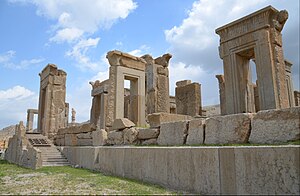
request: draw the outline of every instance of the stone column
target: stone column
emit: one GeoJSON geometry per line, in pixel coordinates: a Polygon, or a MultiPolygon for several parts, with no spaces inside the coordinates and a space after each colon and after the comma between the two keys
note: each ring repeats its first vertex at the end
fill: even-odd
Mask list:
{"type": "Polygon", "coordinates": [[[27,112],[27,119],[26,128],[26,132],[31,132],[33,131],[33,127],[34,115],[37,114],[38,114],[38,110],[34,109],[28,109],[27,112]]]}
{"type": "Polygon", "coordinates": [[[292,63],[286,60],[284,60],[285,64],[286,78],[286,84],[288,95],[289,105],[290,107],[294,107],[295,105],[294,95],[293,90],[294,92],[293,86],[291,70],[292,63]]]}
{"type": "Polygon", "coordinates": [[[217,80],[218,78],[219,87],[219,91],[220,105],[221,115],[225,115],[226,113],[226,103],[225,88],[225,82],[224,75],[216,75],[217,80]]]}
{"type": "Polygon", "coordinates": [[[300,92],[298,91],[294,91],[294,94],[295,106],[300,106],[300,92]]]}

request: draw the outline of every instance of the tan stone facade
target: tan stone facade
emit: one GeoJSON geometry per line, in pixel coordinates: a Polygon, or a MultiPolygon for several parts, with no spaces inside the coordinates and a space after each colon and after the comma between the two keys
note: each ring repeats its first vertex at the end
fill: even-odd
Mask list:
{"type": "Polygon", "coordinates": [[[223,59],[224,70],[225,88],[226,104],[225,102],[226,114],[233,114],[253,111],[253,105],[249,103],[249,83],[250,85],[249,75],[251,72],[249,69],[249,60],[255,59],[258,83],[259,105],[261,110],[287,108],[289,104],[286,82],[285,65],[282,44],[282,37],[281,32],[288,17],[287,10],[279,11],[269,6],[242,18],[217,29],[216,32],[220,37],[220,43],[219,52],[221,59],[223,59]]]}
{"type": "Polygon", "coordinates": [[[53,139],[59,128],[67,127],[68,123],[68,118],[69,108],[68,103],[65,102],[66,94],[66,74],[63,70],[59,70],[56,65],[52,64],[48,64],[42,71],[39,75],[40,75],[40,94],[39,98],[38,121],[38,131],[49,138],[49,139],[53,139]]]}

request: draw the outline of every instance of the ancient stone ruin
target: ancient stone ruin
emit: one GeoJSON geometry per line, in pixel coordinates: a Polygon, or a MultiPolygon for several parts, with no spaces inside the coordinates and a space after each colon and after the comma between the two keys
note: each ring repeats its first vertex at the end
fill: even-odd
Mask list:
{"type": "Polygon", "coordinates": [[[138,57],[117,50],[109,51],[106,57],[109,63],[109,78],[103,81],[98,80],[91,82],[91,96],[92,102],[89,121],[84,123],[76,122],[76,112],[72,107],[71,116],[72,122],[68,123],[69,105],[66,101],[66,72],[49,63],[40,74],[40,93],[38,110],[28,109],[26,131],[22,122],[16,126],[16,133],[10,141],[6,155],[8,161],[27,167],[36,168],[46,165],[66,165],[71,164],[120,176],[143,180],[182,190],[206,194],[245,194],[262,193],[299,194],[300,187],[299,170],[299,146],[289,145],[282,146],[242,147],[201,146],[201,145],[246,144],[280,144],[300,140],[300,128],[299,124],[300,110],[300,91],[294,91],[291,76],[292,63],[284,58],[281,32],[288,17],[288,11],[279,11],[269,6],[217,29],[216,33],[220,36],[219,54],[223,62],[224,74],[216,75],[219,86],[220,109],[202,107],[201,93],[201,84],[188,80],[176,81],[175,96],[170,96],[169,81],[169,65],[172,55],[168,53],[156,58],[148,54],[138,57]],[[250,60],[256,64],[257,81],[252,83],[250,60]],[[38,130],[33,131],[33,115],[38,114],[38,130]],[[130,82],[129,88],[124,87],[125,80],[130,82]],[[63,162],[52,162],[58,158],[63,162]],[[148,147],[133,146],[131,145],[143,145],[148,147]],[[285,182],[278,176],[284,176],[285,182]]]}

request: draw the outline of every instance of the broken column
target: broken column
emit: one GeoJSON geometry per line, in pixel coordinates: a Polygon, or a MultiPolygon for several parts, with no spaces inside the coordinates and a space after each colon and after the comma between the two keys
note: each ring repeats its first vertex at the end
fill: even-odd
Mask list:
{"type": "Polygon", "coordinates": [[[201,97],[201,86],[200,84],[195,82],[191,84],[191,80],[182,80],[184,81],[180,81],[176,82],[175,94],[177,115],[178,114],[180,114],[193,116],[202,115],[201,110],[202,112],[201,97]]]}
{"type": "Polygon", "coordinates": [[[295,106],[300,106],[300,92],[298,91],[294,91],[294,94],[295,106]]]}
{"type": "Polygon", "coordinates": [[[28,109],[27,112],[27,119],[26,128],[26,132],[33,132],[33,127],[34,115],[37,114],[38,114],[38,110],[36,109],[28,109]]]}
{"type": "Polygon", "coordinates": [[[221,115],[225,115],[226,113],[226,106],[225,101],[226,103],[225,98],[226,100],[225,93],[225,82],[224,75],[216,75],[217,80],[218,78],[219,88],[219,95],[220,103],[221,115]]]}
{"type": "Polygon", "coordinates": [[[41,132],[43,135],[48,136],[49,139],[53,139],[57,132],[59,128],[67,127],[68,121],[68,105],[65,101],[66,97],[66,72],[57,68],[57,66],[53,64],[48,64],[42,71],[39,75],[40,75],[40,93],[39,97],[38,120],[38,132],[41,132]]]}
{"type": "Polygon", "coordinates": [[[287,60],[284,60],[285,64],[286,78],[286,83],[287,91],[288,95],[289,107],[291,107],[295,106],[295,102],[293,92],[293,86],[291,70],[292,63],[287,60]]]}
{"type": "Polygon", "coordinates": [[[105,129],[106,125],[106,120],[107,106],[106,108],[107,103],[108,89],[108,85],[109,81],[107,80],[106,80],[100,83],[99,79],[94,82],[90,82],[90,83],[92,86],[91,96],[93,97],[92,101],[92,105],[90,115],[90,122],[91,126],[95,129],[99,128],[100,129],[105,129]]]}
{"type": "Polygon", "coordinates": [[[169,89],[169,72],[168,68],[169,62],[172,56],[171,54],[165,54],[162,56],[155,59],[154,59],[148,54],[141,57],[142,58],[147,62],[146,67],[146,106],[147,114],[150,114],[158,112],[164,112],[168,113],[170,112],[169,89]]]}

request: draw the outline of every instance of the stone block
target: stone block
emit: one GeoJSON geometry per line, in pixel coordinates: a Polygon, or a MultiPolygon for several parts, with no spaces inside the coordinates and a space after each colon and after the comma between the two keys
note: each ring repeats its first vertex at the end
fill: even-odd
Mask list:
{"type": "Polygon", "coordinates": [[[65,145],[68,146],[76,146],[77,144],[77,136],[74,134],[66,134],[65,137],[65,145]]]}
{"type": "Polygon", "coordinates": [[[93,131],[92,134],[92,140],[93,146],[101,146],[106,144],[107,142],[107,133],[104,129],[100,129],[100,130],[93,131]]]}
{"type": "Polygon", "coordinates": [[[114,130],[121,130],[127,128],[133,127],[136,125],[133,122],[126,118],[121,118],[119,119],[115,119],[113,123],[112,128],[114,130]]]}
{"type": "Polygon", "coordinates": [[[185,115],[196,116],[200,114],[201,104],[201,87],[199,83],[192,83],[184,86],[182,86],[176,87],[175,91],[176,107],[177,114],[181,114],[185,115]]]}
{"type": "Polygon", "coordinates": [[[123,130],[124,134],[124,144],[133,144],[135,143],[137,139],[138,131],[137,132],[136,128],[132,127],[133,128],[127,128],[123,130]]]}
{"type": "Polygon", "coordinates": [[[108,132],[108,143],[111,144],[115,145],[119,145],[123,144],[123,133],[124,135],[123,131],[112,131],[108,132]]]}
{"type": "Polygon", "coordinates": [[[159,134],[159,129],[157,128],[137,128],[138,132],[138,139],[146,139],[157,138],[159,134]]]}
{"type": "Polygon", "coordinates": [[[147,116],[147,119],[150,125],[150,127],[154,128],[157,127],[161,127],[159,126],[163,123],[174,122],[178,121],[189,120],[194,119],[190,116],[184,115],[173,114],[167,113],[154,113],[147,116]]]}
{"type": "Polygon", "coordinates": [[[204,132],[205,120],[203,119],[194,119],[189,122],[189,126],[187,140],[186,144],[190,145],[195,144],[203,144],[204,142],[204,132]]]}
{"type": "Polygon", "coordinates": [[[191,80],[184,80],[180,81],[177,81],[176,84],[177,87],[185,86],[186,85],[191,84],[191,80]]]}
{"type": "Polygon", "coordinates": [[[185,144],[185,142],[187,134],[187,129],[188,121],[177,121],[179,122],[162,123],[160,129],[160,133],[158,137],[157,142],[160,145],[181,145],[185,144]]]}
{"type": "Polygon", "coordinates": [[[91,133],[92,132],[87,132],[89,133],[83,133],[77,134],[77,138],[80,139],[91,139],[92,138],[91,133]]]}
{"type": "Polygon", "coordinates": [[[298,140],[300,139],[300,107],[293,107],[289,108],[280,110],[267,110],[258,112],[254,117],[251,124],[252,129],[251,134],[249,140],[250,143],[268,143],[268,144],[285,142],[289,141],[298,140]]]}
{"type": "Polygon", "coordinates": [[[204,143],[207,144],[215,144],[238,143],[247,143],[250,135],[251,127],[251,119],[253,115],[251,114],[244,113],[240,114],[236,114],[232,115],[220,116],[213,117],[206,119],[205,134],[205,139],[204,143]]]}
{"type": "Polygon", "coordinates": [[[142,145],[156,145],[157,143],[157,139],[155,138],[151,138],[153,139],[148,139],[141,142],[142,145]]]}
{"type": "Polygon", "coordinates": [[[83,139],[78,139],[77,141],[77,145],[80,146],[92,146],[93,142],[92,144],[92,139],[90,138],[81,138],[83,139]]]}

